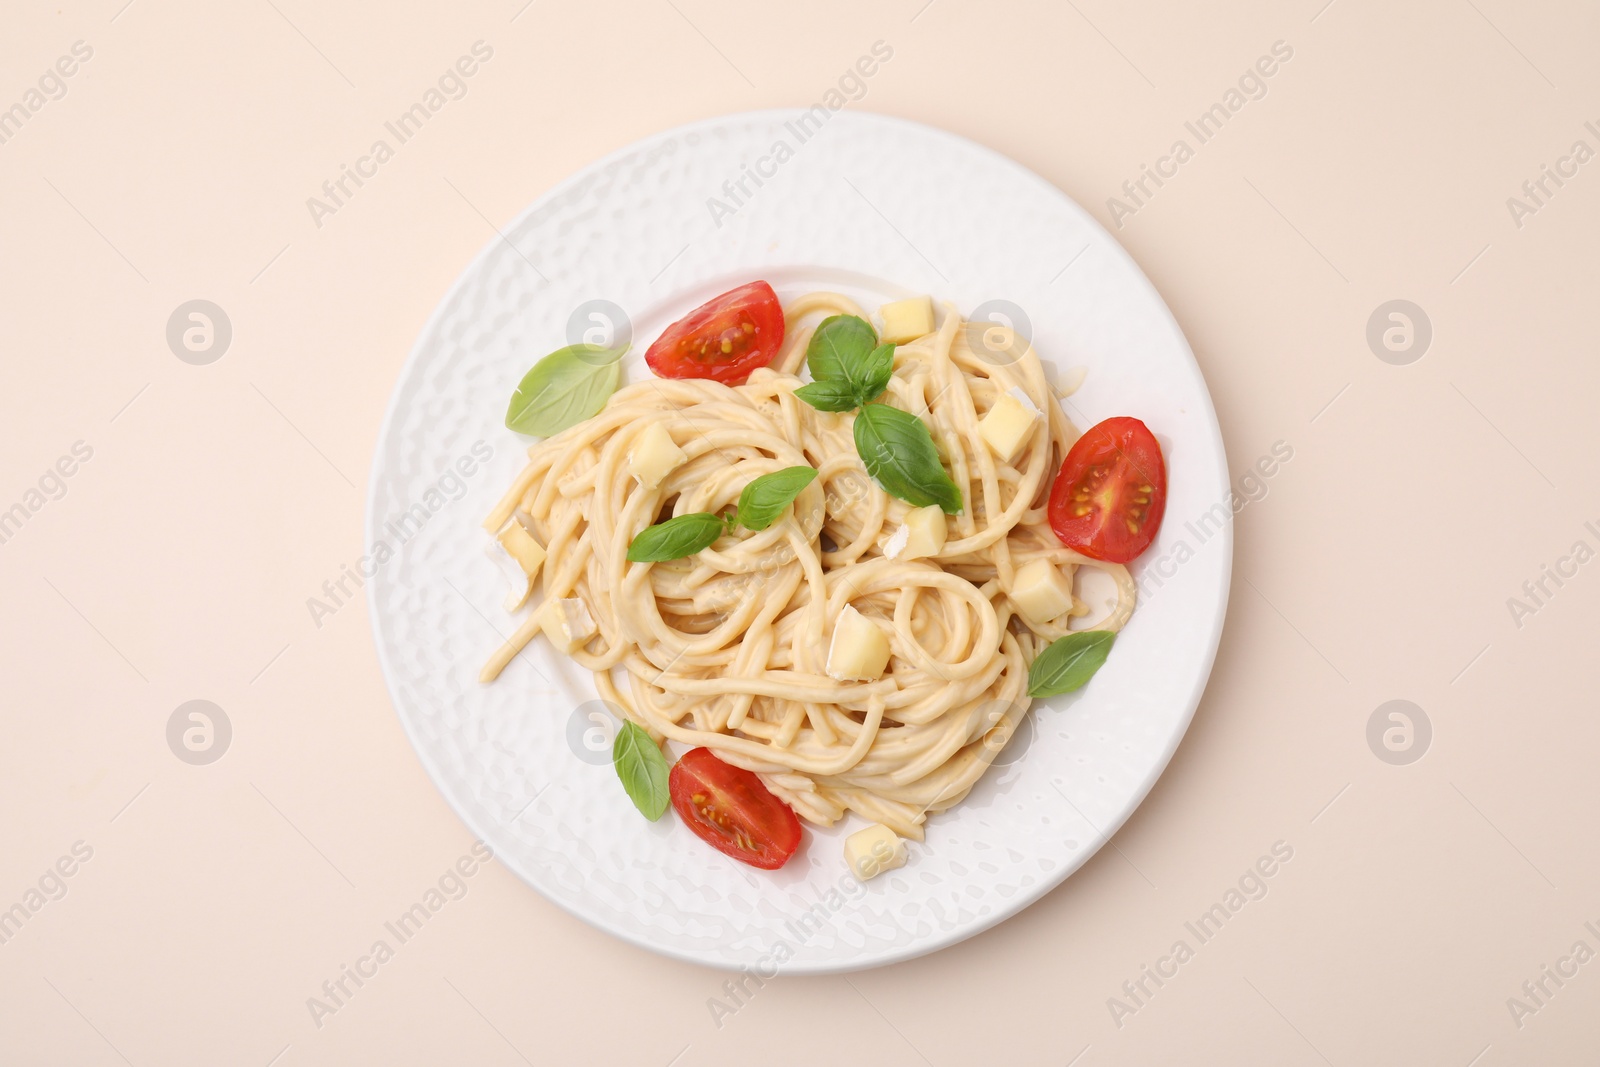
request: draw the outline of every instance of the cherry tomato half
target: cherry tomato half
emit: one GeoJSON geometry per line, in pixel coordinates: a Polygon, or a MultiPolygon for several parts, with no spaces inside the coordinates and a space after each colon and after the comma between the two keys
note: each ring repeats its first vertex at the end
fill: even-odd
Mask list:
{"type": "Polygon", "coordinates": [[[1049,522],[1063,545],[1091,558],[1125,564],[1143,552],[1157,536],[1163,518],[1166,494],[1166,471],[1159,444],[1144,423],[1131,417],[1115,417],[1094,425],[1071,447],[1054,484],[1049,500],[1049,522]]]}
{"type": "Polygon", "coordinates": [[[779,354],[785,334],[784,315],[775,293],[766,281],[756,281],[729,291],[709,301],[667,328],[646,352],[646,362],[658,376],[668,378],[708,378],[730,385],[743,384],[753,370],[768,365],[779,354]]]}
{"type": "Polygon", "coordinates": [[[723,853],[755,867],[770,870],[782,867],[801,843],[801,827],[795,813],[767,789],[755,773],[723,762],[709,748],[701,747],[687,752],[673,767],[669,776],[670,800],[681,818],[697,836],[723,853]]]}

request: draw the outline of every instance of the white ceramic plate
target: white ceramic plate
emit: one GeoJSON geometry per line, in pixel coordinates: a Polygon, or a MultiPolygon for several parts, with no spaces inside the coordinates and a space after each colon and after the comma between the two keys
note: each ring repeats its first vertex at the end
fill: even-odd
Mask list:
{"type": "Polygon", "coordinates": [[[692,962],[791,973],[841,972],[902,960],[952,944],[1021,911],[1081,866],[1138,805],[1175,751],[1203,691],[1220,635],[1232,563],[1229,479],[1214,410],[1188,345],[1157,292],[1111,237],[1063,193],[1009,159],[939,130],[881,116],[841,112],[802,130],[799,112],[757,112],[708,121],[651,137],[590,166],[536,202],[467,267],[419,337],[396,386],[373,461],[366,530],[378,571],[367,584],[376,644],[398,714],[425,767],[451,806],[507,867],[572,914],[635,944],[692,962]],[[670,814],[653,825],[637,814],[614,775],[592,679],[538,640],[490,687],[475,682],[482,661],[516,625],[501,609],[502,579],[484,556],[480,521],[523,464],[527,440],[503,428],[507,399],[529,365],[587,328],[627,330],[615,308],[632,318],[628,380],[645,373],[641,353],[664,326],[718,292],[755,278],[769,279],[784,300],[818,287],[843,291],[870,309],[886,299],[928,292],[968,313],[993,300],[1021,309],[1040,355],[1060,368],[1089,369],[1067,412],[1082,428],[1113,414],[1142,417],[1164,442],[1171,487],[1163,531],[1135,568],[1145,595],[1104,669],[1078,694],[1036,704],[1024,729],[962,806],[931,819],[907,866],[860,887],[845,871],[840,842],[859,822],[807,829],[808,844],[779,873],[754,871],[707,848],[670,814]]]}

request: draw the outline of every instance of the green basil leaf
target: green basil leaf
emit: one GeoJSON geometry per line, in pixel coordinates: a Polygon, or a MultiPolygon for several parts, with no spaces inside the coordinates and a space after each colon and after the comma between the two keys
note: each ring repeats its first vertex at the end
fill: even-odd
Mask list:
{"type": "Polygon", "coordinates": [[[647,732],[632,721],[626,721],[617,734],[613,746],[614,768],[626,791],[639,811],[652,821],[660,818],[670,802],[669,766],[659,747],[649,736],[647,732]]]}
{"type": "Polygon", "coordinates": [[[1036,657],[1029,671],[1029,696],[1035,698],[1049,697],[1075,690],[1085,685],[1104,663],[1115,640],[1115,633],[1102,630],[1089,630],[1072,633],[1053,642],[1036,657]]]}
{"type": "Polygon", "coordinates": [[[894,344],[879,344],[871,325],[857,316],[837,315],[824,320],[813,334],[807,350],[807,365],[815,381],[796,390],[795,395],[820,410],[837,412],[851,410],[881,396],[892,376],[894,344]]]}
{"type": "Polygon", "coordinates": [[[748,529],[758,531],[767,529],[804,488],[814,480],[818,472],[809,466],[794,466],[756,478],[745,486],[738,501],[738,523],[748,529]]]}
{"type": "Polygon", "coordinates": [[[893,356],[896,346],[892,343],[885,343],[874,349],[861,363],[858,369],[851,375],[857,387],[857,396],[862,404],[875,400],[884,392],[893,374],[893,356]]]}
{"type": "Polygon", "coordinates": [[[647,528],[632,539],[625,558],[632,562],[664,562],[692,555],[711,545],[725,530],[724,519],[719,515],[708,513],[688,513],[647,528]]]}
{"type": "Polygon", "coordinates": [[[937,504],[948,514],[956,514],[962,511],[962,494],[942,465],[929,430],[920,418],[885,404],[868,404],[857,414],[854,426],[854,439],[858,453],[868,473],[887,493],[919,507],[937,504]]]}
{"type": "Polygon", "coordinates": [[[847,368],[864,360],[877,344],[877,336],[870,324],[858,316],[836,315],[824,320],[812,335],[807,348],[807,365],[815,382],[854,381],[847,368]]]}
{"type": "Polygon", "coordinates": [[[846,381],[820,381],[804,385],[794,390],[794,395],[819,410],[833,412],[851,411],[858,407],[860,402],[855,389],[846,381]]]}
{"type": "Polygon", "coordinates": [[[557,350],[536,363],[522,379],[509,404],[505,421],[508,429],[533,436],[550,437],[598,413],[619,384],[622,357],[627,347],[608,349],[579,344],[557,350]]]}

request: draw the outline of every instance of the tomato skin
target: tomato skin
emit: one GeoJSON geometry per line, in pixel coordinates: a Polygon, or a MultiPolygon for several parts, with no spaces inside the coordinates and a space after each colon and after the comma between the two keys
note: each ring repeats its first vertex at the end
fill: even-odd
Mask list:
{"type": "Polygon", "coordinates": [[[724,763],[710,748],[698,747],[685,754],[673,767],[668,777],[671,803],[684,823],[701,839],[724,854],[760,869],[774,870],[782,867],[799,847],[802,829],[793,810],[768,790],[755,773],[724,763]]]}
{"type": "Polygon", "coordinates": [[[1167,487],[1166,468],[1158,441],[1142,421],[1129,417],[1114,417],[1092,426],[1070,449],[1053,486],[1049,503],[1049,522],[1062,544],[1084,555],[1107,562],[1126,563],[1140,555],[1158,535],[1164,514],[1167,487]]]}
{"type": "Polygon", "coordinates": [[[666,378],[709,378],[728,385],[742,385],[753,370],[769,365],[780,353],[785,333],[784,316],[776,294],[766,281],[756,281],[721,294],[668,327],[646,352],[646,361],[656,375],[666,378]]]}

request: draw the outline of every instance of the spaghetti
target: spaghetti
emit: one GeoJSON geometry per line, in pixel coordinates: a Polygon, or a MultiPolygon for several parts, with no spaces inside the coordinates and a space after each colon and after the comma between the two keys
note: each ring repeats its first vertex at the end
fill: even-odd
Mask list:
{"type": "Polygon", "coordinates": [[[713,749],[724,762],[756,772],[769,789],[810,822],[829,826],[849,810],[920,841],[925,817],[960,802],[1008,741],[1030,706],[1027,668],[1037,654],[1091,612],[1078,580],[1084,567],[1109,573],[1116,595],[1092,628],[1117,631],[1133,613],[1135,588],[1127,569],[1062,547],[1047,519],[1051,480],[1079,432],[1063,413],[1033,347],[1002,325],[984,327],[1009,357],[998,362],[974,350],[966,322],[947,304],[938,329],[894,349],[894,371],[882,400],[924,420],[966,507],[947,518],[945,546],[927,559],[895,559],[893,541],[912,507],[886,493],[868,476],[851,437],[855,413],[819,411],[793,396],[817,316],[864,314],[847,297],[825,292],[806,295],[785,308],[786,341],[777,359],[734,387],[709,379],[651,379],[623,387],[593,417],[529,448],[529,463],[483,524],[492,533],[517,520],[547,548],[542,597],[514,634],[485,664],[481,679],[490,682],[531,639],[559,600],[581,599],[597,629],[570,656],[593,673],[598,692],[656,738],[713,749]],[[731,508],[754,478],[800,464],[819,471],[783,518],[763,531],[726,533],[694,556],[665,563],[628,563],[631,540],[661,518],[731,508]],[[887,636],[892,658],[876,681],[840,681],[825,669],[834,626],[849,606],[887,636]],[[1018,569],[1042,558],[1072,585],[1071,607],[1047,622],[1026,620],[1012,598],[1018,569]],[[1014,458],[1002,460],[981,439],[978,421],[1003,397],[1018,390],[1042,413],[1014,458]],[[651,489],[629,474],[628,457],[650,424],[662,424],[686,459],[651,489]]]}

